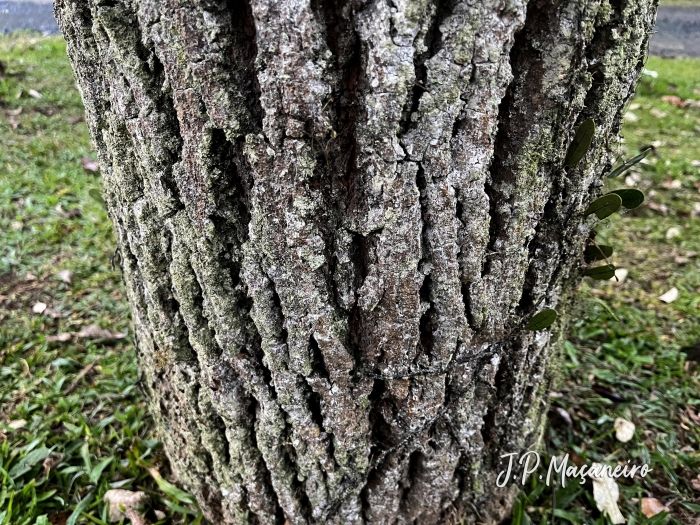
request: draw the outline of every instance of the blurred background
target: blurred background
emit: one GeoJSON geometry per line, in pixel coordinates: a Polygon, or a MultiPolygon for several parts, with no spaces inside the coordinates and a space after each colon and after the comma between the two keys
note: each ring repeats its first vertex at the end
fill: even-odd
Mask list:
{"type": "MultiPolygon", "coordinates": [[[[0,13],[0,525],[114,524],[125,518],[120,508],[139,507],[150,523],[194,524],[203,519],[191,496],[172,485],[137,380],[136,358],[129,329],[129,316],[109,221],[101,204],[99,168],[89,140],[80,99],[48,1],[1,1],[0,13]]],[[[622,140],[616,146],[620,164],[652,145],[653,152],[618,178],[608,179],[606,189],[640,188],[646,196],[642,206],[603,220],[595,241],[615,248],[610,260],[618,267],[616,280],[583,282],[559,366],[560,378],[549,395],[552,406],[543,444],[548,455],[569,455],[572,463],[649,464],[654,470],[647,478],[619,479],[619,506],[628,524],[700,524],[700,317],[700,0],[662,4],[641,83],[625,114],[622,140]]],[[[520,495],[512,519],[512,525],[532,523],[608,524],[589,483],[550,487],[533,478],[520,495]]]]}

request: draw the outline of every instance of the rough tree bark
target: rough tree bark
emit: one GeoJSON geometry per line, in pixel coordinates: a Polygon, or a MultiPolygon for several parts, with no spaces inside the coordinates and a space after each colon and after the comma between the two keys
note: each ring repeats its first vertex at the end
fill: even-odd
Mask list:
{"type": "Polygon", "coordinates": [[[195,493],[211,523],[414,523],[497,522],[508,511],[517,487],[496,488],[499,455],[538,445],[555,348],[567,316],[550,331],[524,332],[525,321],[545,306],[564,312],[572,286],[580,280],[581,254],[591,223],[581,216],[610,168],[622,110],[640,75],[656,11],[655,0],[228,0],[56,0],[56,14],[66,39],[104,175],[104,193],[118,242],[143,377],[165,447],[178,480],[195,493]],[[577,168],[563,168],[562,158],[578,124],[589,117],[598,125],[592,148],[577,168]]]}

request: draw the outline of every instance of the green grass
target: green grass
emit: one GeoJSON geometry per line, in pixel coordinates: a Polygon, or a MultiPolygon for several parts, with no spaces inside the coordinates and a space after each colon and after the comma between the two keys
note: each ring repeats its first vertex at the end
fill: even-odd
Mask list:
{"type": "Polygon", "coordinates": [[[58,523],[106,523],[106,511],[101,498],[110,487],[147,491],[166,516],[182,523],[192,523],[198,512],[170,510],[184,503],[164,493],[143,467],[165,468],[158,443],[150,437],[152,424],[136,386],[135,354],[129,337],[106,344],[86,337],[63,343],[46,341],[51,335],[76,333],[93,324],[114,332],[128,332],[129,313],[119,275],[109,264],[115,247],[108,218],[99,204],[88,196],[89,189],[100,187],[99,174],[83,169],[82,159],[94,159],[85,123],[80,120],[83,110],[61,39],[20,36],[0,37],[0,60],[8,66],[0,83],[0,334],[0,525],[44,524],[49,517],[58,523]],[[69,285],[57,276],[62,269],[74,272],[69,285]],[[43,315],[31,311],[36,302],[48,305],[43,315]],[[38,100],[28,95],[32,89],[42,95],[38,100]],[[54,465],[46,472],[45,459],[54,465]]]}
{"type": "Polygon", "coordinates": [[[700,7],[700,0],[660,0],[660,5],[667,6],[693,7],[700,7]]]}
{"type": "MultiPolygon", "coordinates": [[[[69,523],[106,523],[105,491],[114,486],[147,492],[166,517],[158,523],[193,523],[198,513],[191,506],[184,512],[187,498],[152,479],[145,467],[155,467],[167,475],[167,466],[151,433],[152,426],[136,384],[135,354],[129,337],[106,343],[79,337],[64,343],[47,340],[56,334],[75,333],[95,323],[114,332],[128,333],[128,311],[119,275],[109,264],[115,247],[108,219],[99,204],[87,196],[90,189],[99,187],[99,176],[82,168],[82,158],[94,158],[84,122],[70,124],[83,113],[61,39],[24,36],[0,37],[0,59],[8,64],[0,88],[0,297],[0,525],[40,524],[71,517],[69,523]],[[72,270],[72,284],[60,281],[60,270],[72,270]],[[31,312],[38,302],[48,305],[43,315],[31,312]],[[28,96],[30,88],[42,93],[40,100],[28,96]],[[43,465],[46,457],[52,465],[48,472],[43,465]],[[81,213],[67,217],[66,212],[79,209],[81,213]]],[[[700,109],[679,108],[661,100],[663,95],[700,99],[700,61],[649,59],[647,69],[659,72],[656,80],[646,75],[630,110],[637,120],[626,120],[620,158],[631,158],[643,145],[655,143],[654,155],[608,185],[610,190],[633,184],[647,193],[647,202],[637,210],[615,215],[599,224],[597,241],[614,246],[613,263],[630,271],[624,283],[583,282],[564,359],[562,379],[552,397],[553,406],[568,412],[573,425],[553,424],[546,431],[544,444],[551,455],[568,453],[587,462],[648,462],[654,470],[646,479],[620,480],[620,506],[629,523],[692,523],[700,514],[700,493],[693,491],[689,479],[700,472],[700,427],[689,418],[685,409],[700,411],[700,384],[697,365],[686,361],[679,349],[700,339],[698,308],[700,304],[700,225],[698,221],[700,162],[700,109]],[[654,496],[667,504],[672,512],[648,520],[641,514],[639,500],[654,496]],[[636,436],[624,445],[614,438],[613,421],[620,416],[636,423],[636,436]],[[617,404],[593,391],[597,384],[626,398],[617,404]],[[678,300],[665,305],[657,297],[674,286],[679,290],[678,300]],[[667,240],[667,230],[678,227],[679,235],[667,240]]],[[[589,485],[570,484],[555,491],[533,477],[521,495],[513,523],[550,523],[553,510],[558,523],[606,523],[596,508],[589,485]]]]}

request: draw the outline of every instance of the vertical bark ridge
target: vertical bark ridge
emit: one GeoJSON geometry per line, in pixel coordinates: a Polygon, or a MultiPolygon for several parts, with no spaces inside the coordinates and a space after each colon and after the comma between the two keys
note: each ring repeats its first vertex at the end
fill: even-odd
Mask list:
{"type": "MultiPolygon", "coordinates": [[[[320,22],[308,2],[297,2],[293,8],[285,2],[252,2],[261,52],[258,58],[266,66],[258,75],[262,105],[265,111],[262,136],[247,138],[247,154],[254,167],[254,179],[250,250],[250,263],[255,257],[273,282],[279,296],[288,334],[288,362],[271,376],[289,417],[295,447],[299,447],[296,464],[311,503],[313,517],[317,518],[325,512],[347,468],[356,469],[366,462],[368,433],[366,416],[360,404],[369,393],[371,381],[366,380],[354,385],[350,377],[354,364],[346,345],[347,318],[334,303],[330,277],[332,236],[327,234],[333,202],[325,189],[330,174],[320,163],[314,147],[338,133],[333,127],[332,98],[334,77],[330,51],[327,47],[320,22]],[[314,374],[314,358],[309,342],[313,336],[329,371],[328,378],[314,374]],[[316,424],[309,402],[311,390],[321,397],[322,426],[316,424]],[[270,197],[277,203],[277,218],[270,217],[270,197]],[[350,396],[333,396],[333,389],[352,392],[350,396]],[[303,85],[298,83],[298,70],[304,70],[303,85]]],[[[265,322],[265,312],[259,311],[258,325],[265,322]]]]}
{"type": "Polygon", "coordinates": [[[545,413],[539,400],[551,381],[549,334],[521,332],[522,322],[543,306],[559,306],[578,278],[577,266],[586,230],[579,215],[598,190],[601,172],[611,164],[606,137],[620,130],[620,109],[636,84],[655,10],[648,0],[530,0],[512,0],[477,2],[450,0],[355,0],[343,4],[324,0],[56,0],[56,13],[66,38],[104,174],[105,196],[122,256],[140,361],[163,440],[177,478],[198,496],[214,523],[419,523],[497,521],[509,507],[513,489],[495,490],[498,456],[536,443],[545,413]],[[593,117],[599,129],[592,150],[576,169],[561,168],[563,154],[579,122],[593,117]]]}

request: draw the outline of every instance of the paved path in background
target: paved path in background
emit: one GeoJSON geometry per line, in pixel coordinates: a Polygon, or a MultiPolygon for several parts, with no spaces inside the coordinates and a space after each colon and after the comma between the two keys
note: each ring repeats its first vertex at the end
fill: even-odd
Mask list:
{"type": "Polygon", "coordinates": [[[55,34],[59,33],[58,27],[53,15],[53,11],[52,0],[34,0],[30,1],[24,0],[0,0],[0,33],[5,33],[17,30],[28,29],[39,31],[45,34],[55,34]]]}
{"type": "Polygon", "coordinates": [[[671,57],[681,56],[692,57],[700,57],[700,7],[679,7],[661,6],[659,9],[655,29],[655,33],[652,37],[650,48],[650,54],[658,56],[671,57]]]}
{"type": "MultiPolygon", "coordinates": [[[[700,7],[675,7],[661,6],[659,10],[655,32],[652,38],[650,49],[651,54],[659,56],[679,56],[700,57],[700,7]]],[[[52,0],[0,0],[0,34],[20,29],[31,29],[40,31],[45,34],[58,34],[58,28],[53,17],[52,0]]]]}

